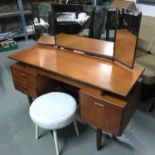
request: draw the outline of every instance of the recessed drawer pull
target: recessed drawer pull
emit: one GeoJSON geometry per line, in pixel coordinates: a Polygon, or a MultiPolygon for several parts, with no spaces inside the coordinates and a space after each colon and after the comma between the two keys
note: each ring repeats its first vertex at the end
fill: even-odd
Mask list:
{"type": "Polygon", "coordinates": [[[26,86],[22,86],[23,89],[27,90],[28,88],[26,86]]]}
{"type": "Polygon", "coordinates": [[[102,107],[106,106],[97,102],[94,102],[95,106],[102,107]]]}
{"type": "Polygon", "coordinates": [[[23,77],[26,77],[26,74],[22,73],[19,74],[23,77]]]}

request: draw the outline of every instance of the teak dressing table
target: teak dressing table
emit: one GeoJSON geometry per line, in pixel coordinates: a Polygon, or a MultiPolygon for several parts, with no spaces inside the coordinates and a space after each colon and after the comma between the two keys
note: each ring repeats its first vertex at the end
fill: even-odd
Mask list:
{"type": "MultiPolygon", "coordinates": [[[[93,125],[97,128],[97,149],[100,150],[101,148],[101,142],[102,130],[106,131],[110,133],[114,136],[120,136],[123,132],[136,108],[136,101],[139,95],[140,91],[140,84],[138,80],[144,69],[136,67],[132,69],[126,67],[116,62],[111,59],[100,58],[93,56],[85,54],[81,54],[73,52],[72,50],[62,49],[45,45],[38,44],[28,49],[23,50],[14,54],[10,56],[10,58],[17,61],[17,63],[11,66],[14,84],[15,88],[20,91],[28,95],[29,99],[36,97],[47,92],[52,91],[56,91],[59,86],[63,87],[67,91],[75,94],[76,92],[80,107],[80,115],[82,119],[89,123],[93,125]]],[[[101,51],[103,52],[106,42],[103,41],[104,46],[99,46],[102,47],[101,51]]],[[[82,38],[83,42],[86,39],[82,38]]],[[[64,43],[66,41],[64,38],[64,43]]]]}

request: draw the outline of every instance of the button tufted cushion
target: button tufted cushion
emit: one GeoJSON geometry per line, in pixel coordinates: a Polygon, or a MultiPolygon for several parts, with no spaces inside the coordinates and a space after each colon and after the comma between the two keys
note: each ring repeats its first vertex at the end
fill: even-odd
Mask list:
{"type": "Polygon", "coordinates": [[[155,55],[155,39],[152,45],[151,50],[150,52],[155,55]]]}
{"type": "Polygon", "coordinates": [[[150,51],[153,43],[155,39],[155,30],[153,25],[149,25],[141,24],[140,33],[137,45],[137,48],[142,50],[148,52],[150,51]]]}
{"type": "Polygon", "coordinates": [[[147,55],[148,53],[142,50],[138,49],[136,49],[136,57],[147,55]]]}
{"type": "Polygon", "coordinates": [[[143,83],[147,84],[151,84],[155,83],[155,62],[154,64],[155,60],[155,55],[151,54],[146,54],[148,55],[144,55],[137,57],[136,56],[135,65],[136,66],[140,66],[145,68],[145,70],[143,74],[143,83]]]}
{"type": "Polygon", "coordinates": [[[71,96],[65,93],[57,92],[51,92],[53,93],[48,93],[39,97],[33,101],[32,105],[30,107],[30,111],[29,109],[30,116],[33,122],[40,127],[44,128],[45,129],[50,129],[52,130],[61,128],[66,126],[71,123],[74,119],[74,118],[76,111],[77,106],[76,103],[75,99],[71,96]]]}

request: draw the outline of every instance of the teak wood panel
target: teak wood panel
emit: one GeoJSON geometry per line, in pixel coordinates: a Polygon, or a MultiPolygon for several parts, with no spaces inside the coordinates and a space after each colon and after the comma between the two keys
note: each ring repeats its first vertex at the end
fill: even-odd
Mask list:
{"type": "Polygon", "coordinates": [[[36,79],[37,73],[29,71],[26,70],[24,65],[21,65],[15,64],[11,66],[11,70],[12,72],[14,85],[16,89],[32,97],[37,97],[36,79]]]}
{"type": "Polygon", "coordinates": [[[125,29],[118,29],[116,35],[115,47],[114,58],[120,62],[130,67],[133,67],[134,62],[135,58],[135,52],[137,40],[137,36],[131,33],[129,30],[125,29]]]}
{"type": "Polygon", "coordinates": [[[15,60],[35,67],[44,71],[46,71],[50,74],[55,74],[61,77],[71,80],[75,81],[102,89],[126,97],[138,79],[142,73],[143,72],[143,68],[139,68],[137,67],[133,69],[127,69],[114,62],[105,60],[101,60],[89,57],[87,57],[84,55],[80,55],[75,53],[64,51],[60,49],[38,45],[37,45],[33,47],[16,53],[10,56],[10,58],[15,60]]]}
{"type": "Polygon", "coordinates": [[[101,129],[105,129],[107,125],[106,113],[106,109],[108,105],[104,101],[97,99],[94,98],[89,96],[90,95],[86,95],[82,93],[80,93],[80,117],[86,121],[90,123],[96,127],[101,129]]]}
{"type": "Polygon", "coordinates": [[[17,82],[19,81],[14,80],[14,85],[16,90],[20,91],[29,96],[33,97],[37,97],[38,96],[37,92],[37,88],[32,86],[30,86],[21,82],[17,82]]]}
{"type": "Polygon", "coordinates": [[[51,81],[51,79],[47,77],[43,76],[36,70],[30,67],[30,68],[23,64],[19,63],[12,65],[11,68],[13,79],[14,85],[16,89],[17,90],[18,90],[29,96],[33,97],[37,97],[43,94],[48,92],[53,91],[55,90],[55,86],[56,82],[51,81]]]}
{"type": "Polygon", "coordinates": [[[124,99],[120,97],[113,94],[104,94],[101,90],[89,88],[84,88],[80,90],[80,114],[81,118],[85,120],[87,122],[95,126],[100,129],[102,129],[113,134],[113,135],[117,135],[120,136],[123,132],[131,118],[136,108],[138,103],[138,99],[140,95],[141,84],[138,81],[128,96],[124,99]]]}
{"type": "Polygon", "coordinates": [[[82,37],[81,36],[65,34],[61,33],[56,36],[56,44],[59,46],[64,47],[70,49],[76,50],[83,51],[86,53],[94,55],[103,57],[107,57],[112,58],[113,56],[114,47],[114,43],[113,42],[100,40],[90,38],[82,37]]]}
{"type": "Polygon", "coordinates": [[[18,69],[19,68],[19,64],[17,69],[17,66],[16,68],[17,65],[14,65],[12,68],[12,72],[14,80],[20,82],[24,84],[26,84],[30,86],[35,86],[36,84],[36,73],[33,73],[33,74],[29,72],[26,72],[21,66],[21,69],[18,69]]]}
{"type": "MultiPolygon", "coordinates": [[[[110,94],[99,89],[85,85],[81,85],[77,83],[76,86],[82,87],[80,91],[80,108],[81,118],[90,123],[98,128],[102,129],[111,133],[115,135],[121,135],[121,134],[125,128],[131,117],[135,109],[137,104],[135,104],[135,102],[138,96],[136,95],[141,91],[135,86],[134,88],[130,93],[127,98],[123,98],[119,96],[114,94],[110,94]]],[[[66,85],[62,79],[58,79],[54,80],[52,76],[51,78],[45,71],[40,71],[40,69],[26,65],[22,64],[15,64],[13,65],[12,66],[12,70],[15,88],[20,91],[32,97],[36,97],[42,94],[46,93],[50,91],[55,91],[57,86],[62,86],[68,88],[72,91],[74,87],[67,87],[70,85],[66,85]],[[32,85],[31,86],[25,85],[26,79],[24,79],[23,74],[26,74],[24,77],[31,74],[32,72],[34,76],[30,76],[34,81],[35,78],[35,82],[33,81],[32,85]],[[18,82],[16,79],[19,75],[19,73],[22,77],[18,82]]],[[[71,81],[70,84],[72,85],[76,84],[75,83],[71,81]]],[[[75,91],[79,92],[77,87],[75,91]]]]}

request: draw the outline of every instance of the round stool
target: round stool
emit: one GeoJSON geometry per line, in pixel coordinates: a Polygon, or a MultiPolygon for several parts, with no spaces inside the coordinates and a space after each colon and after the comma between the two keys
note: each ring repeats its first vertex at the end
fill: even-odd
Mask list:
{"type": "Polygon", "coordinates": [[[36,128],[35,133],[35,138],[38,139],[38,127],[40,127],[46,129],[53,130],[54,139],[56,151],[56,154],[59,155],[57,140],[57,134],[56,130],[67,126],[68,125],[72,122],[73,122],[75,130],[77,135],[79,135],[79,134],[77,126],[75,119],[75,116],[77,107],[76,100],[70,95],[65,93],[57,92],[50,92],[52,93],[48,93],[37,98],[33,101],[30,107],[29,113],[32,120],[35,124],[36,128]]]}

